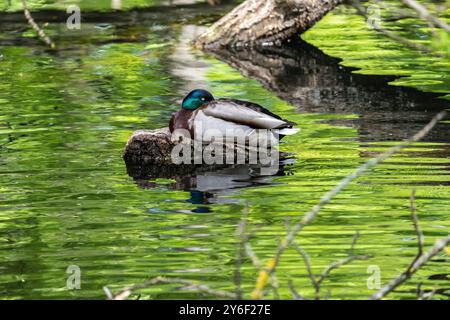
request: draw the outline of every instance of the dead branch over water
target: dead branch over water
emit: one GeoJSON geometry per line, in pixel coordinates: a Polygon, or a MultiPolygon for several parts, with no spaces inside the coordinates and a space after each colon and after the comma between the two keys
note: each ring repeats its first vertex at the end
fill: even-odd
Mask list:
{"type": "MultiPolygon", "coordinates": [[[[427,253],[423,254],[424,237],[419,224],[415,206],[414,204],[415,198],[415,190],[413,190],[410,197],[410,205],[411,217],[416,234],[418,243],[417,242],[418,252],[416,257],[404,272],[383,287],[370,298],[373,300],[379,300],[387,295],[407,280],[424,265],[440,252],[445,249],[450,242],[450,235],[443,239],[438,240],[435,244],[427,253]]],[[[434,288],[429,294],[419,293],[418,299],[428,299],[434,294],[435,290],[434,288]]],[[[421,292],[419,287],[419,292],[421,292]]]]}
{"type": "Polygon", "coordinates": [[[450,243],[450,235],[445,238],[438,240],[432,248],[427,252],[419,257],[415,259],[408,269],[383,287],[376,293],[370,298],[373,300],[377,300],[382,298],[391,292],[396,288],[407,280],[424,265],[432,259],[436,255],[440,252],[444,250],[450,243]]]}
{"type": "MultiPolygon", "coordinates": [[[[431,54],[438,56],[442,56],[432,51],[433,50],[426,46],[409,40],[391,31],[384,28],[377,24],[373,24],[372,27],[374,30],[381,33],[387,37],[403,45],[415,50],[431,54]]],[[[360,1],[356,0],[350,0],[352,6],[356,9],[357,13],[363,17],[368,21],[369,19],[366,8],[361,5],[360,1]]]]}
{"type": "Polygon", "coordinates": [[[425,20],[429,22],[433,25],[439,28],[443,29],[448,32],[450,32],[450,25],[449,25],[444,21],[433,15],[428,11],[426,7],[419,3],[413,0],[402,0],[403,3],[410,8],[417,12],[420,17],[425,20]]]}
{"type": "Polygon", "coordinates": [[[438,114],[420,131],[410,138],[391,148],[377,157],[370,159],[362,165],[355,171],[343,179],[341,181],[335,188],[323,195],[318,204],[314,206],[311,210],[304,215],[303,219],[297,222],[290,230],[280,244],[273,258],[268,261],[265,268],[260,273],[256,282],[255,288],[252,294],[252,298],[257,299],[263,298],[264,289],[267,283],[266,279],[275,271],[285,250],[292,244],[296,237],[303,229],[307,225],[313,221],[319,213],[322,208],[327,204],[338,194],[343,190],[353,181],[357,178],[365,174],[371,169],[411,144],[420,140],[429,133],[436,124],[445,117],[447,113],[444,111],[438,114]]]}
{"type": "Polygon", "coordinates": [[[104,289],[105,293],[113,300],[125,300],[130,296],[132,292],[138,290],[151,287],[160,284],[175,284],[182,285],[190,290],[197,292],[203,293],[221,298],[230,299],[234,299],[236,298],[235,294],[225,291],[212,289],[206,285],[202,284],[199,284],[189,280],[177,278],[156,277],[145,282],[144,283],[131,286],[124,289],[115,295],[111,295],[109,290],[106,286],[104,289]]]}
{"type": "MultiPolygon", "coordinates": [[[[313,275],[310,258],[307,253],[296,241],[296,237],[303,229],[307,225],[312,222],[320,212],[322,208],[354,180],[403,149],[426,136],[440,120],[444,119],[447,113],[443,111],[435,116],[429,123],[412,137],[391,148],[377,157],[370,159],[359,167],[352,173],[344,178],[337,186],[323,196],[318,203],[299,221],[291,228],[288,224],[285,238],[281,240],[276,253],[264,266],[253,250],[249,242],[254,232],[247,232],[248,220],[248,207],[245,208],[240,222],[237,227],[236,233],[239,244],[237,256],[235,279],[237,289],[234,293],[226,291],[212,289],[206,285],[193,282],[185,279],[157,277],[141,284],[130,286],[113,295],[106,286],[104,290],[108,298],[114,300],[122,300],[127,298],[135,291],[160,284],[179,284],[193,291],[203,293],[221,298],[232,299],[242,299],[244,294],[241,287],[241,268],[244,258],[244,254],[248,256],[259,272],[252,298],[257,299],[264,298],[266,284],[271,284],[275,297],[278,297],[278,281],[275,276],[276,269],[285,250],[291,246],[302,256],[315,293],[314,298],[320,299],[321,284],[325,281],[332,271],[355,260],[364,260],[370,258],[365,255],[354,255],[354,249],[359,236],[359,232],[355,232],[347,257],[331,264],[325,268],[319,276],[313,275]]],[[[370,298],[380,300],[406,281],[416,272],[436,255],[447,247],[450,242],[450,235],[443,239],[438,240],[427,252],[423,253],[424,238],[419,223],[414,202],[415,198],[415,190],[410,197],[410,207],[412,223],[417,236],[418,255],[404,272],[383,287],[370,298]]],[[[288,286],[294,299],[301,300],[305,299],[294,287],[293,282],[289,279],[288,286]]],[[[418,299],[427,299],[431,298],[436,290],[426,293],[418,287],[418,299]]]]}

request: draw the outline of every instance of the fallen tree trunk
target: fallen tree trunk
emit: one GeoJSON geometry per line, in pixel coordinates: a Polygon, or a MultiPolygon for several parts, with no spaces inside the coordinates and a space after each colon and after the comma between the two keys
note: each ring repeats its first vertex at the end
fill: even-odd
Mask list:
{"type": "MultiPolygon", "coordinates": [[[[224,150],[223,159],[209,164],[204,162],[202,157],[200,164],[195,162],[194,153],[201,150],[201,156],[205,152],[205,148],[210,145],[203,145],[200,150],[195,151],[194,144],[188,145],[191,149],[192,161],[188,163],[175,164],[172,158],[172,151],[176,144],[171,139],[171,134],[168,127],[154,130],[139,130],[134,132],[129,139],[124,149],[123,158],[127,166],[128,173],[131,177],[142,179],[142,177],[151,178],[162,178],[185,177],[226,168],[246,168],[255,171],[262,169],[261,175],[274,175],[279,173],[281,169],[280,164],[293,155],[276,150],[276,154],[271,154],[277,162],[268,164],[261,163],[261,158],[258,157],[260,150],[253,151],[251,156],[249,151],[240,149],[244,157],[244,163],[239,161],[227,162],[228,158],[224,150]]],[[[221,148],[225,146],[219,144],[221,148]]],[[[237,148],[235,155],[237,158],[237,148]]]]}
{"type": "Polygon", "coordinates": [[[139,130],[133,133],[126,144],[123,157],[126,162],[131,163],[150,164],[167,165],[172,164],[171,159],[171,152],[174,146],[173,142],[171,140],[171,134],[168,127],[154,130],[139,130]]]}
{"type": "Polygon", "coordinates": [[[212,50],[223,47],[250,47],[262,45],[267,46],[278,45],[307,30],[344,0],[247,0],[214,24],[203,34],[195,40],[196,47],[208,50],[212,50]]]}
{"type": "Polygon", "coordinates": [[[224,165],[216,165],[174,164],[171,159],[171,151],[175,145],[171,140],[171,134],[168,127],[154,130],[139,130],[134,132],[128,140],[123,153],[123,158],[127,166],[127,171],[130,176],[137,179],[167,178],[180,177],[198,174],[200,172],[209,171],[214,171],[215,169],[224,167],[224,165]]]}

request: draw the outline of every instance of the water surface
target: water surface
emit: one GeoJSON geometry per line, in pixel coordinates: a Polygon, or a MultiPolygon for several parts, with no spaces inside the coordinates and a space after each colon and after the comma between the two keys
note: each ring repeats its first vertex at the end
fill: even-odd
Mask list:
{"type": "MultiPolygon", "coordinates": [[[[162,7],[160,2],[135,2],[138,7],[146,7],[135,20],[125,13],[118,18],[108,13],[98,22],[98,11],[110,12],[110,2],[101,2],[94,8],[81,1],[89,12],[80,31],[68,31],[63,23],[51,22],[47,31],[58,46],[56,51],[46,50],[17,15],[0,13],[0,295],[6,299],[29,298],[104,299],[102,287],[106,285],[113,291],[155,276],[175,276],[205,283],[216,289],[235,291],[236,228],[247,205],[250,229],[257,230],[250,242],[261,261],[272,257],[287,220],[294,221],[318,201],[319,197],[365,160],[415,132],[438,111],[449,108],[449,101],[440,97],[450,93],[448,61],[440,60],[424,63],[425,57],[405,50],[370,31],[347,12],[339,12],[320,23],[303,37],[310,43],[300,42],[284,53],[262,52],[251,62],[255,65],[269,57],[281,63],[268,80],[232,67],[214,56],[191,50],[188,43],[207,24],[231,7],[210,7],[206,5],[162,7]],[[295,163],[287,165],[276,176],[259,177],[245,168],[212,172],[185,177],[154,179],[143,172],[129,172],[121,157],[124,145],[133,130],[165,127],[184,94],[194,87],[207,88],[217,96],[251,100],[300,125],[301,133],[283,140],[281,150],[295,153],[295,163]],[[80,266],[82,274],[80,290],[66,290],[67,267],[71,265],[80,266]],[[350,19],[356,35],[343,39],[339,19],[350,19]],[[375,54],[366,44],[390,49],[375,54]]],[[[450,167],[449,121],[439,125],[425,140],[402,152],[374,170],[373,174],[360,178],[336,198],[297,240],[309,252],[316,274],[332,262],[346,256],[356,229],[362,233],[355,252],[371,255],[369,260],[355,262],[335,272],[323,285],[323,294],[338,299],[364,299],[375,291],[366,286],[369,265],[380,266],[383,284],[403,270],[416,255],[416,241],[409,215],[409,196],[413,188],[417,190],[417,207],[427,246],[449,233],[450,167]]],[[[417,284],[423,282],[423,289],[441,288],[435,297],[447,299],[450,293],[448,280],[449,258],[442,253],[390,298],[414,299],[417,284]]],[[[300,256],[293,250],[287,250],[278,271],[281,298],[292,298],[286,284],[290,278],[300,292],[311,298],[313,292],[300,256]]],[[[206,296],[172,285],[162,285],[142,291],[141,298],[157,299],[180,298],[202,298],[206,296]]],[[[247,299],[254,285],[258,270],[246,259],[242,267],[242,283],[247,299]]],[[[58,2],[48,1],[48,12],[65,8],[58,2]]],[[[20,9],[14,4],[0,9],[13,12],[20,9]]],[[[128,2],[125,10],[136,6],[128,2]]]]}

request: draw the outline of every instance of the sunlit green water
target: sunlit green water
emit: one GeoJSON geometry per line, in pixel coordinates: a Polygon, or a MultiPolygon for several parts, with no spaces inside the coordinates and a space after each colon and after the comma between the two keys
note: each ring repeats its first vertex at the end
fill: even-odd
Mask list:
{"type": "MultiPolygon", "coordinates": [[[[402,76],[391,83],[395,85],[413,86],[422,90],[447,94],[447,99],[450,86],[450,65],[449,60],[414,51],[395,41],[391,41],[382,34],[375,31],[368,25],[363,17],[353,14],[356,10],[345,6],[341,6],[326,16],[319,24],[302,36],[306,40],[318,46],[327,53],[344,59],[343,65],[361,68],[357,73],[368,74],[384,74],[402,76]],[[337,28],[341,32],[336,32],[337,28]]],[[[447,52],[450,58],[450,42],[442,40],[439,36],[432,39],[430,29],[421,19],[408,19],[393,23],[380,20],[380,26],[396,32],[411,41],[432,47],[436,45],[442,52],[447,52]]],[[[389,11],[380,10],[380,18],[385,19],[390,18],[389,11]]],[[[445,16],[450,20],[450,9],[448,9],[445,16]]],[[[448,33],[441,37],[447,39],[448,33]]],[[[391,2],[398,6],[398,2],[391,2]]]]}
{"type": "MultiPolygon", "coordinates": [[[[106,285],[113,291],[155,276],[176,276],[205,283],[214,288],[233,291],[237,244],[235,232],[245,206],[249,209],[249,228],[258,230],[251,241],[254,250],[263,262],[273,256],[287,219],[294,221],[318,201],[319,197],[369,156],[376,154],[394,143],[388,131],[385,139],[372,140],[369,133],[347,126],[332,125],[338,121],[356,121],[368,115],[354,114],[300,112],[265,89],[255,80],[249,80],[227,65],[199,52],[189,53],[185,41],[195,28],[186,24],[199,19],[196,13],[183,14],[171,12],[158,14],[142,23],[108,27],[84,24],[81,31],[66,31],[63,25],[51,25],[49,31],[59,46],[55,54],[38,45],[6,45],[1,48],[0,81],[0,293],[2,298],[105,298],[102,287],[106,285]],[[302,132],[283,141],[282,150],[296,153],[296,163],[288,167],[285,175],[252,183],[251,187],[230,189],[225,185],[207,192],[174,190],[171,181],[144,184],[129,177],[121,157],[125,141],[135,129],[165,127],[180,98],[193,85],[209,88],[215,95],[252,100],[301,125],[302,132]],[[68,290],[66,268],[74,264],[81,268],[81,290],[68,290]]],[[[368,266],[379,265],[383,284],[402,271],[416,255],[416,241],[409,216],[409,196],[412,189],[417,188],[417,207],[427,246],[449,233],[450,167],[450,146],[445,126],[438,139],[417,144],[377,168],[373,174],[359,179],[325,208],[317,220],[305,229],[298,241],[310,254],[314,272],[318,273],[331,262],[346,256],[355,230],[362,232],[355,252],[370,255],[370,260],[354,262],[335,272],[323,285],[323,294],[338,299],[364,299],[376,290],[367,288],[368,266]]],[[[356,23],[361,39],[336,39],[335,51],[329,51],[326,41],[316,43],[330,54],[346,57],[344,63],[361,67],[364,73],[399,74],[388,69],[394,56],[403,74],[420,74],[419,88],[448,94],[449,70],[436,67],[437,60],[430,64],[408,63],[413,55],[394,45],[377,55],[362,53],[359,57],[365,64],[354,63],[355,49],[388,45],[385,39],[374,36],[356,23]],[[432,81],[438,77],[440,81],[433,88],[432,81]]],[[[422,282],[427,290],[437,286],[442,289],[436,297],[447,299],[449,293],[449,258],[442,253],[391,298],[414,298],[417,283],[422,282]]],[[[292,298],[286,284],[290,278],[299,292],[311,297],[313,292],[300,256],[291,248],[284,255],[278,273],[281,298],[292,298]]],[[[164,285],[141,291],[141,298],[206,298],[186,289],[164,285]]],[[[248,299],[256,281],[257,269],[246,259],[242,267],[243,288],[248,299]]],[[[334,19],[330,18],[317,26],[317,34],[332,34],[334,19]]],[[[430,100],[431,107],[439,108],[440,101],[430,100]]],[[[6,31],[1,38],[18,36],[6,31]]]]}

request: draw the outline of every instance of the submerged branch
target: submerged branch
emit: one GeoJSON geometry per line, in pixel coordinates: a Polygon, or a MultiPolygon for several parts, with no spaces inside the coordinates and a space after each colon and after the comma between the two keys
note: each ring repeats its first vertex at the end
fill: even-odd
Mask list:
{"type": "Polygon", "coordinates": [[[292,281],[290,279],[288,282],[288,286],[291,292],[292,296],[294,300],[305,300],[303,296],[298,293],[294,286],[292,281]]]}
{"type": "Polygon", "coordinates": [[[294,241],[293,241],[292,245],[296,250],[302,257],[305,264],[305,265],[308,275],[315,290],[315,292],[318,292],[318,287],[316,279],[313,273],[309,256],[305,250],[294,241]]]}
{"type": "Polygon", "coordinates": [[[369,258],[367,255],[351,255],[343,259],[337,261],[331,264],[327,267],[326,267],[322,273],[318,278],[316,285],[317,283],[316,299],[320,299],[320,287],[323,281],[330,275],[331,271],[332,271],[341,267],[355,260],[365,260],[369,258]]]}
{"type": "MultiPolygon", "coordinates": [[[[379,32],[397,42],[402,44],[415,50],[420,51],[438,56],[442,56],[436,53],[428,47],[414,42],[402,37],[395,33],[383,28],[377,24],[373,24],[372,26],[375,31],[379,32]]],[[[367,21],[369,18],[365,9],[358,0],[350,0],[350,2],[355,9],[356,9],[357,13],[364,17],[367,21]]]]}
{"type": "Polygon", "coordinates": [[[408,270],[411,269],[415,262],[423,255],[424,237],[423,232],[422,232],[419,224],[415,206],[414,201],[415,203],[415,191],[414,189],[411,193],[410,198],[410,207],[411,217],[416,234],[418,243],[417,244],[418,248],[418,252],[416,257],[413,261],[408,269],[408,270]]]}
{"type": "MultiPolygon", "coordinates": [[[[236,273],[239,277],[236,276],[237,292],[237,299],[243,299],[242,292],[240,285],[241,278],[241,270],[240,270],[244,257],[244,253],[249,257],[253,265],[259,270],[261,270],[261,262],[254,251],[250,243],[250,240],[254,233],[254,232],[247,232],[248,214],[248,208],[246,205],[243,216],[237,228],[237,236],[239,240],[239,246],[238,255],[236,265],[236,273]]],[[[278,291],[279,287],[279,283],[277,278],[275,274],[272,274],[269,278],[270,284],[272,288],[275,299],[279,299],[279,295],[278,291]]]]}
{"type": "Polygon", "coordinates": [[[110,298],[112,296],[112,300],[125,300],[131,295],[133,291],[150,287],[155,285],[162,284],[179,284],[190,287],[188,289],[203,293],[204,293],[221,298],[230,299],[234,299],[236,298],[235,294],[225,291],[219,290],[215,290],[210,288],[206,285],[193,282],[185,279],[173,278],[157,277],[152,279],[141,284],[131,286],[124,289],[120,291],[120,292],[113,296],[109,292],[109,288],[105,287],[104,290],[110,298]]]}
{"type": "MultiPolygon", "coordinates": [[[[424,236],[419,224],[415,204],[414,206],[415,196],[415,190],[412,190],[410,197],[410,205],[411,217],[417,237],[417,241],[418,253],[407,269],[396,278],[382,288],[370,298],[376,300],[381,299],[407,280],[419,269],[441,251],[445,249],[450,242],[450,235],[446,238],[437,241],[435,245],[425,254],[423,249],[424,243],[424,236]]],[[[419,299],[426,299],[431,297],[436,292],[435,288],[430,294],[424,294],[420,288],[421,284],[418,285],[418,293],[419,299]]]]}
{"type": "Polygon", "coordinates": [[[346,177],[334,188],[322,196],[318,204],[314,206],[311,210],[304,215],[303,219],[297,222],[290,230],[279,246],[273,258],[268,261],[265,268],[259,274],[255,288],[252,295],[254,299],[262,299],[263,291],[268,281],[262,281],[274,273],[280,261],[281,257],[285,251],[293,242],[296,236],[301,232],[303,228],[314,220],[324,206],[327,204],[353,181],[364,174],[368,171],[414,142],[419,141],[428,134],[437,123],[445,117],[447,113],[444,111],[438,114],[421,130],[413,136],[388,150],[377,157],[370,159],[362,165],[355,171],[346,177]]]}
{"type": "Polygon", "coordinates": [[[448,32],[450,32],[450,25],[440,19],[429,12],[426,7],[425,7],[419,3],[413,0],[401,0],[404,4],[417,12],[421,18],[429,22],[433,25],[439,28],[443,29],[448,32]]]}
{"type": "Polygon", "coordinates": [[[293,240],[292,245],[296,250],[302,257],[304,261],[309,277],[314,288],[315,294],[315,299],[318,300],[320,299],[320,291],[322,282],[329,276],[332,271],[355,260],[364,260],[369,258],[365,255],[353,255],[353,251],[356,244],[356,242],[359,237],[359,232],[357,231],[353,237],[350,251],[349,256],[345,258],[332,263],[325,268],[322,272],[320,276],[316,278],[312,271],[311,263],[309,256],[305,250],[294,241],[293,240]]]}
{"type": "Polygon", "coordinates": [[[417,289],[417,300],[428,300],[432,298],[437,291],[437,289],[435,288],[427,292],[426,291],[421,289],[422,285],[422,283],[419,283],[417,289]]]}

